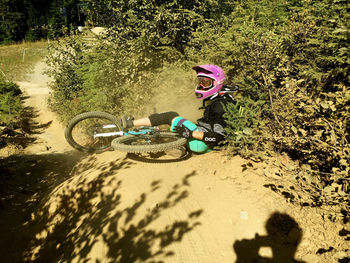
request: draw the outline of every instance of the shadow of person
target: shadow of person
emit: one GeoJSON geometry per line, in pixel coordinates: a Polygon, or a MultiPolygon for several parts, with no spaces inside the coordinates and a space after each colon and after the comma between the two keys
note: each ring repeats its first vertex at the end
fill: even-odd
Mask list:
{"type": "Polygon", "coordinates": [[[248,239],[238,240],[234,243],[233,248],[237,256],[236,263],[247,263],[254,262],[261,263],[259,262],[290,263],[303,263],[303,261],[299,261],[294,258],[297,247],[301,240],[302,236],[302,230],[294,219],[288,215],[276,212],[270,216],[265,225],[267,236],[259,236],[257,232],[254,239],[248,239]],[[259,252],[266,247],[271,249],[272,253],[271,257],[266,257],[259,252]]]}

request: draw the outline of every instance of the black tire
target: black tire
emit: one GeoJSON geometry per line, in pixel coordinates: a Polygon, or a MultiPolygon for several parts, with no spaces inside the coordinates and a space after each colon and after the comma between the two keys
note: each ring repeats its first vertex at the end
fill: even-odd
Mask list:
{"type": "Polygon", "coordinates": [[[78,150],[83,152],[96,153],[100,153],[109,150],[113,149],[111,145],[112,140],[118,136],[110,137],[106,137],[94,138],[92,130],[96,131],[97,129],[101,129],[102,125],[111,124],[117,125],[116,127],[108,129],[108,133],[109,132],[121,131],[120,122],[118,118],[108,113],[102,112],[88,112],[77,115],[73,118],[68,124],[65,130],[65,137],[68,143],[74,148],[78,150]]]}
{"type": "Polygon", "coordinates": [[[116,150],[122,151],[130,153],[152,153],[164,151],[182,146],[188,143],[186,139],[178,136],[177,134],[169,132],[159,132],[161,133],[150,135],[129,135],[117,138],[112,141],[112,147],[116,150]]]}

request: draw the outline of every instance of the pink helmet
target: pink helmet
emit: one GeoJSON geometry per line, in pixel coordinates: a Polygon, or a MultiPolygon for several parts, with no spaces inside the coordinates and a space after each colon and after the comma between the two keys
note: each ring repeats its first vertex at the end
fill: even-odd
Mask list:
{"type": "Polygon", "coordinates": [[[219,66],[208,64],[203,65],[195,66],[191,69],[194,69],[197,73],[197,77],[198,79],[204,78],[208,78],[212,80],[211,85],[206,87],[202,85],[200,80],[199,80],[199,84],[196,89],[195,93],[198,99],[204,99],[212,96],[217,93],[222,89],[224,82],[225,78],[225,74],[223,70],[219,66]]]}

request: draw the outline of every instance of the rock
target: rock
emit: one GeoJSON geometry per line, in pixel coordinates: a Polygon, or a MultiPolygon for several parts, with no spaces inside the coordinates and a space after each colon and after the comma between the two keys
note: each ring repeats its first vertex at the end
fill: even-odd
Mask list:
{"type": "Polygon", "coordinates": [[[309,255],[305,255],[302,259],[304,261],[308,263],[318,263],[320,262],[318,256],[313,254],[307,254],[309,255]]]}
{"type": "Polygon", "coordinates": [[[258,253],[258,255],[264,258],[268,258],[271,259],[273,258],[273,254],[272,249],[271,247],[260,247],[258,253]]]}
{"type": "Polygon", "coordinates": [[[240,214],[240,219],[244,220],[248,220],[248,212],[246,211],[241,211],[240,214]]]}
{"type": "Polygon", "coordinates": [[[348,256],[346,252],[344,251],[340,251],[338,253],[337,251],[334,255],[334,258],[337,259],[342,259],[348,256]]]}

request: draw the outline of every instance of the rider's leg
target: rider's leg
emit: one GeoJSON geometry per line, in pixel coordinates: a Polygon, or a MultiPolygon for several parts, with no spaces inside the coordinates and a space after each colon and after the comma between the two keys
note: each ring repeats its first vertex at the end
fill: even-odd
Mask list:
{"type": "Polygon", "coordinates": [[[150,119],[147,117],[144,118],[135,120],[133,120],[133,126],[152,126],[150,119]]]}
{"type": "Polygon", "coordinates": [[[169,112],[157,113],[153,114],[148,117],[152,126],[156,126],[166,124],[171,125],[174,118],[175,118],[180,115],[176,112],[171,111],[169,112]]]}
{"type": "MultiPolygon", "coordinates": [[[[199,130],[197,126],[197,125],[186,119],[182,117],[177,117],[173,119],[171,127],[171,131],[175,131],[176,128],[174,127],[178,126],[182,126],[182,125],[186,127],[192,131],[197,131],[199,130]]],[[[188,142],[188,146],[191,151],[199,153],[205,153],[210,151],[209,147],[202,141],[201,140],[193,139],[189,139],[188,142]]]]}
{"type": "Polygon", "coordinates": [[[131,128],[135,126],[156,126],[166,124],[171,125],[172,121],[175,117],[179,116],[179,114],[171,111],[172,112],[157,113],[153,114],[148,117],[143,118],[135,120],[131,117],[124,116],[121,121],[123,128],[131,128]]]}

